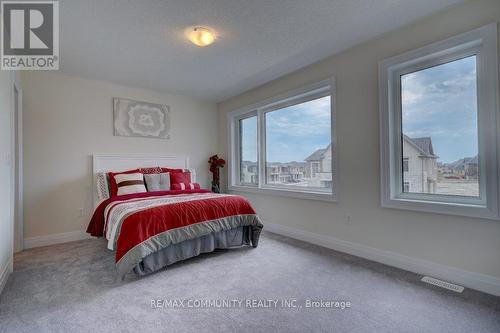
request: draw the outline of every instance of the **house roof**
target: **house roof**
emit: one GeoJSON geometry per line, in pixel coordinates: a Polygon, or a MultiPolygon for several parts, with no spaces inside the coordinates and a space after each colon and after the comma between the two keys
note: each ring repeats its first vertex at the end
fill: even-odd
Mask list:
{"type": "Polygon", "coordinates": [[[242,165],[247,166],[257,165],[257,162],[250,161],[244,160],[242,161],[241,162],[242,165]]]}
{"type": "Polygon", "coordinates": [[[466,157],[450,163],[446,164],[446,166],[452,169],[457,170],[463,170],[465,167],[465,165],[472,164],[478,164],[478,155],[477,155],[473,157],[466,157]]]}
{"type": "Polygon", "coordinates": [[[292,161],[290,162],[267,162],[267,166],[269,167],[274,166],[293,167],[305,167],[307,163],[303,162],[292,161]]]}
{"type": "Polygon", "coordinates": [[[317,161],[321,160],[324,155],[324,152],[327,150],[325,149],[319,149],[314,152],[308,157],[304,160],[307,161],[317,161]]]}
{"type": "Polygon", "coordinates": [[[313,161],[319,161],[323,159],[324,158],[324,154],[330,149],[331,144],[329,144],[326,148],[320,149],[319,149],[314,152],[304,160],[308,162],[313,161]]]}
{"type": "Polygon", "coordinates": [[[475,156],[467,159],[467,163],[472,164],[478,164],[478,155],[475,156]]]}
{"type": "Polygon", "coordinates": [[[406,140],[416,148],[423,156],[428,157],[437,158],[438,156],[434,154],[431,137],[427,137],[411,138],[405,135],[403,135],[405,139],[406,140]]]}

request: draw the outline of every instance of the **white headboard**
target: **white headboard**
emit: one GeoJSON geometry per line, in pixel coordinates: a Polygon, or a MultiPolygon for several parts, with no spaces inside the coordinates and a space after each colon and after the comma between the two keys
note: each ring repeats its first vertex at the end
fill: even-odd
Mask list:
{"type": "Polygon", "coordinates": [[[93,178],[92,176],[93,203],[95,208],[98,202],[96,192],[96,174],[99,172],[108,172],[112,171],[116,172],[129,170],[130,169],[160,166],[161,167],[181,168],[185,169],[189,169],[189,158],[186,156],[144,155],[111,155],[93,154],[93,178]]]}

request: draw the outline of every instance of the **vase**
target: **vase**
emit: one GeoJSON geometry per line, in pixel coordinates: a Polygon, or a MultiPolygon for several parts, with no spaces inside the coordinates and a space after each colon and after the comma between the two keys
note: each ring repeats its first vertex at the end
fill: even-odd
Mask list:
{"type": "Polygon", "coordinates": [[[216,193],[220,193],[220,179],[219,168],[215,168],[215,169],[213,172],[213,179],[211,185],[212,183],[212,192],[216,193]]]}
{"type": "Polygon", "coordinates": [[[212,181],[212,187],[211,189],[213,193],[220,193],[220,184],[217,182],[212,181]]]}

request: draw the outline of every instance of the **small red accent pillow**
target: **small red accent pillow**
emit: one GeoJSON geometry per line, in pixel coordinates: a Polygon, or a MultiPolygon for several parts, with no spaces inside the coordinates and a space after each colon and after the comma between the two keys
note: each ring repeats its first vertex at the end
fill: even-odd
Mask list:
{"type": "Polygon", "coordinates": [[[141,173],[146,174],[158,174],[162,173],[162,168],[158,167],[149,167],[147,168],[141,168],[139,169],[141,173]]]}
{"type": "Polygon", "coordinates": [[[139,173],[141,172],[140,169],[132,169],[134,170],[129,170],[115,173],[111,172],[108,173],[109,179],[110,192],[110,196],[113,197],[117,196],[118,188],[115,177],[113,176],[120,174],[128,174],[139,173]]]}
{"type": "Polygon", "coordinates": [[[191,182],[191,173],[189,172],[184,172],[180,171],[182,172],[170,172],[170,177],[171,189],[173,189],[172,185],[174,184],[178,184],[182,183],[186,185],[190,184],[191,182]]]}
{"type": "Polygon", "coordinates": [[[201,187],[199,183],[191,183],[187,184],[183,183],[178,183],[174,184],[171,184],[171,190],[189,190],[200,189],[201,187]]]}

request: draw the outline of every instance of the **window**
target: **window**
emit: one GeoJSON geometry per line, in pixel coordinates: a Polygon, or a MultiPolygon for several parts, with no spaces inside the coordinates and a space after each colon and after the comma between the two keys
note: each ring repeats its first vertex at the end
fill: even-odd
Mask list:
{"type": "Polygon", "coordinates": [[[313,85],[229,114],[230,138],[230,189],[242,191],[255,191],[288,196],[326,200],[334,200],[334,159],[332,103],[332,83],[328,80],[313,85]]]}
{"type": "Polygon", "coordinates": [[[311,173],[312,177],[316,177],[316,176],[320,171],[320,166],[319,162],[312,162],[310,163],[311,165],[311,173]]]}
{"type": "MultiPolygon", "coordinates": [[[[403,181],[412,181],[415,185],[411,192],[421,193],[453,195],[475,197],[479,197],[477,87],[476,54],[467,57],[402,75],[400,80],[401,84],[401,115],[403,147],[402,151],[404,156],[412,156],[417,162],[415,170],[403,175],[403,181]]],[[[408,159],[403,159],[403,170],[408,172],[408,159]]]]}
{"type": "Polygon", "coordinates": [[[403,161],[403,172],[409,172],[409,158],[406,157],[406,159],[404,156],[403,161]]]}
{"type": "Polygon", "coordinates": [[[382,203],[383,207],[410,209],[441,213],[498,219],[498,174],[496,132],[496,119],[498,111],[496,96],[497,85],[496,44],[496,25],[491,25],[382,61],[379,66],[380,86],[382,203]]]}
{"type": "Polygon", "coordinates": [[[330,96],[328,95],[300,103],[274,109],[264,112],[265,124],[266,179],[266,185],[284,187],[301,191],[308,190],[324,191],[331,192],[331,181],[332,177],[331,166],[331,113],[330,96]]]}
{"type": "Polygon", "coordinates": [[[256,185],[258,184],[258,174],[257,170],[258,166],[257,161],[257,116],[251,116],[239,120],[240,146],[240,183],[256,185]]]}

